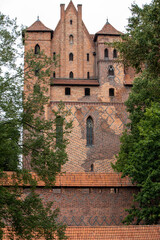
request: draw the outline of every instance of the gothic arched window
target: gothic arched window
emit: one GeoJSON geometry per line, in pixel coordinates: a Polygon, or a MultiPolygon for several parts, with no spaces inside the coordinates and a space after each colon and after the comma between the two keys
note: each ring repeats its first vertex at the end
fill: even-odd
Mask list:
{"type": "Polygon", "coordinates": [[[73,53],[70,53],[69,56],[69,61],[73,61],[73,53]]]}
{"type": "Polygon", "coordinates": [[[114,69],[112,65],[110,65],[108,69],[108,75],[110,76],[114,76],[114,69]]]}
{"type": "Polygon", "coordinates": [[[94,170],[94,164],[91,164],[91,172],[95,171],[94,170]]]}
{"type": "Polygon", "coordinates": [[[113,58],[117,58],[117,50],[115,48],[113,51],[113,58]]]}
{"type": "Polygon", "coordinates": [[[72,44],[73,44],[73,35],[70,35],[69,38],[69,43],[72,44]]]}
{"type": "Polygon", "coordinates": [[[72,70],[69,74],[69,78],[73,78],[73,73],[72,70]]]}
{"type": "Polygon", "coordinates": [[[89,116],[87,119],[86,126],[86,132],[87,146],[92,146],[93,144],[93,122],[92,117],[89,116]]]}
{"type": "Polygon", "coordinates": [[[40,52],[40,47],[37,43],[35,47],[35,54],[39,54],[40,52]]]}
{"type": "Polygon", "coordinates": [[[108,51],[107,47],[104,51],[104,57],[105,59],[108,58],[108,51]]]}

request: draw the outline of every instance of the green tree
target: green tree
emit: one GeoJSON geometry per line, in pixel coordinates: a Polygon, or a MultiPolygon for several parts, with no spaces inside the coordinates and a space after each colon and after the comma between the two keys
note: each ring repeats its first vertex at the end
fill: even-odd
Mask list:
{"type": "Polygon", "coordinates": [[[160,219],[160,163],[159,126],[160,92],[160,53],[159,49],[160,35],[160,2],[157,0],[153,0],[150,4],[144,5],[142,9],[135,4],[131,6],[132,16],[129,20],[127,29],[127,33],[122,36],[123,41],[115,44],[120,53],[120,58],[123,59],[125,66],[131,66],[136,69],[138,76],[134,79],[133,87],[128,99],[125,104],[128,112],[130,121],[126,129],[121,138],[121,145],[116,164],[112,165],[115,170],[122,173],[122,177],[129,176],[134,184],[136,184],[140,189],[139,193],[134,196],[135,204],[133,204],[132,208],[127,210],[129,214],[124,221],[127,224],[134,223],[157,224],[160,219]]]}
{"type": "Polygon", "coordinates": [[[55,118],[47,120],[45,116],[45,110],[49,102],[48,93],[48,89],[50,78],[50,68],[55,63],[42,52],[35,55],[33,51],[29,51],[25,56],[25,76],[23,73],[23,64],[21,64],[23,57],[23,49],[21,37],[21,29],[17,28],[16,20],[12,20],[8,17],[0,13],[0,180],[8,177],[5,171],[13,171],[12,176],[12,180],[16,182],[15,186],[11,188],[6,188],[0,185],[0,239],[3,239],[3,228],[8,227],[12,230],[10,233],[10,239],[13,239],[13,231],[19,239],[30,239],[34,238],[39,239],[42,235],[46,239],[55,239],[55,234],[60,239],[66,239],[64,234],[65,226],[57,222],[58,210],[52,210],[52,203],[43,206],[41,199],[36,193],[36,181],[27,169],[22,164],[22,156],[24,161],[28,161],[28,164],[41,180],[45,181],[46,185],[49,186],[54,184],[56,174],[61,171],[61,165],[67,161],[66,146],[67,142],[66,135],[70,132],[71,122],[66,123],[65,118],[68,112],[64,111],[64,107],[61,103],[57,112],[53,111],[55,118]],[[61,123],[63,131],[63,136],[61,141],[57,143],[56,138],[56,118],[61,116],[61,123]],[[30,193],[27,197],[23,199],[21,190],[18,186],[18,182],[30,183],[30,193]],[[25,90],[23,94],[23,84],[25,81],[25,90]]]}

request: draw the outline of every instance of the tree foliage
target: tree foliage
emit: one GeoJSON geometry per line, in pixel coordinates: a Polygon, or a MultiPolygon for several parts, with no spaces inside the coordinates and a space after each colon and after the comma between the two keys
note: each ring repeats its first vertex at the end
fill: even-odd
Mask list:
{"type": "Polygon", "coordinates": [[[46,117],[46,110],[49,104],[49,98],[50,68],[55,63],[42,52],[35,54],[33,50],[27,52],[25,56],[25,65],[21,64],[23,60],[23,49],[21,37],[22,29],[17,27],[16,20],[12,20],[8,17],[0,13],[0,180],[7,178],[5,171],[13,171],[11,178],[17,183],[11,188],[0,186],[0,239],[3,239],[3,227],[11,229],[10,235],[10,239],[13,239],[13,231],[18,239],[38,239],[42,236],[46,239],[55,239],[55,235],[60,239],[66,239],[64,234],[65,226],[57,222],[58,210],[52,208],[52,202],[44,206],[41,199],[36,193],[36,181],[29,172],[28,167],[37,174],[39,178],[45,182],[47,186],[54,185],[56,174],[61,171],[61,165],[67,161],[66,146],[68,142],[66,137],[70,130],[71,126],[71,122],[66,123],[65,118],[69,113],[65,111],[62,102],[59,106],[58,112],[52,111],[54,116],[51,120],[46,117]],[[61,118],[60,124],[63,130],[61,142],[55,141],[58,137],[56,131],[57,117],[61,118]],[[23,191],[17,185],[22,182],[30,184],[30,192],[27,197],[23,197],[23,191]],[[26,168],[22,161],[28,164],[26,168]],[[25,69],[25,76],[23,73],[23,66],[25,69]],[[23,82],[24,84],[24,91],[23,90],[23,82]]]}
{"type": "Polygon", "coordinates": [[[129,176],[134,184],[141,188],[139,192],[134,198],[136,200],[131,209],[127,210],[129,214],[124,221],[126,224],[135,223],[155,224],[159,223],[160,217],[160,146],[159,142],[160,136],[160,127],[159,123],[160,115],[160,60],[160,34],[160,3],[158,0],[154,0],[148,5],[144,5],[142,9],[135,4],[131,6],[132,16],[129,20],[127,29],[127,33],[122,36],[123,40],[121,43],[114,43],[119,50],[120,56],[123,60],[125,65],[131,66],[136,69],[138,76],[134,81],[132,90],[126,103],[127,110],[129,113],[129,117],[130,121],[126,129],[121,138],[121,144],[120,151],[117,157],[117,162],[113,167],[116,171],[124,173],[121,176],[129,176]]]}

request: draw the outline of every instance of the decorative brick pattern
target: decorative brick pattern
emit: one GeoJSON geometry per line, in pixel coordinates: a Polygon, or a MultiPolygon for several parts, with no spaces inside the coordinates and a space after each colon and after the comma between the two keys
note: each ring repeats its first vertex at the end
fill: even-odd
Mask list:
{"type": "MultiPolygon", "coordinates": [[[[70,144],[67,149],[69,160],[63,167],[62,171],[71,172],[91,172],[91,164],[94,164],[94,172],[112,172],[111,163],[115,161],[114,155],[118,153],[119,149],[119,138],[124,128],[124,124],[127,123],[127,115],[124,104],[120,103],[109,103],[89,102],[65,102],[66,109],[72,113],[70,117],[73,121],[73,127],[72,132],[69,137],[70,144]],[[86,146],[86,121],[89,116],[91,116],[93,120],[94,124],[94,139],[93,146],[90,147],[86,146]]],[[[51,102],[51,109],[57,110],[56,102],[51,102]]]]}
{"type": "MultiPolygon", "coordinates": [[[[116,188],[112,186],[112,188],[108,187],[61,187],[61,189],[53,188],[54,189],[49,189],[42,187],[37,188],[36,191],[42,199],[45,204],[49,202],[53,202],[53,209],[58,208],[60,209],[59,217],[58,220],[64,223],[68,226],[103,226],[122,225],[122,221],[126,215],[125,209],[131,205],[133,198],[133,194],[139,190],[135,187],[124,187],[116,188]],[[114,189],[114,191],[111,190],[114,189]]],[[[24,188],[22,197],[25,197],[29,194],[30,190],[29,188],[24,188]]]]}

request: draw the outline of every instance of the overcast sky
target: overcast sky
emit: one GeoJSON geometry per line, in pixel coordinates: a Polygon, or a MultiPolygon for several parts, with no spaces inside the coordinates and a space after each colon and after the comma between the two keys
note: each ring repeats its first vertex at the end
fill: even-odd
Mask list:
{"type": "MultiPolygon", "coordinates": [[[[82,4],[82,17],[85,24],[89,32],[89,33],[93,34],[102,29],[105,23],[108,17],[110,23],[118,30],[125,33],[125,27],[127,24],[127,19],[131,14],[129,9],[134,0],[73,0],[75,6],[77,9],[77,4],[82,4]]],[[[36,21],[38,14],[41,21],[48,27],[54,30],[60,18],[60,4],[64,3],[66,8],[70,1],[71,0],[10,0],[0,0],[0,10],[3,14],[8,15],[12,18],[17,17],[18,24],[22,24],[29,27],[33,23],[36,21]]],[[[135,0],[135,1],[140,7],[146,3],[151,3],[151,0],[135,0]]]]}

